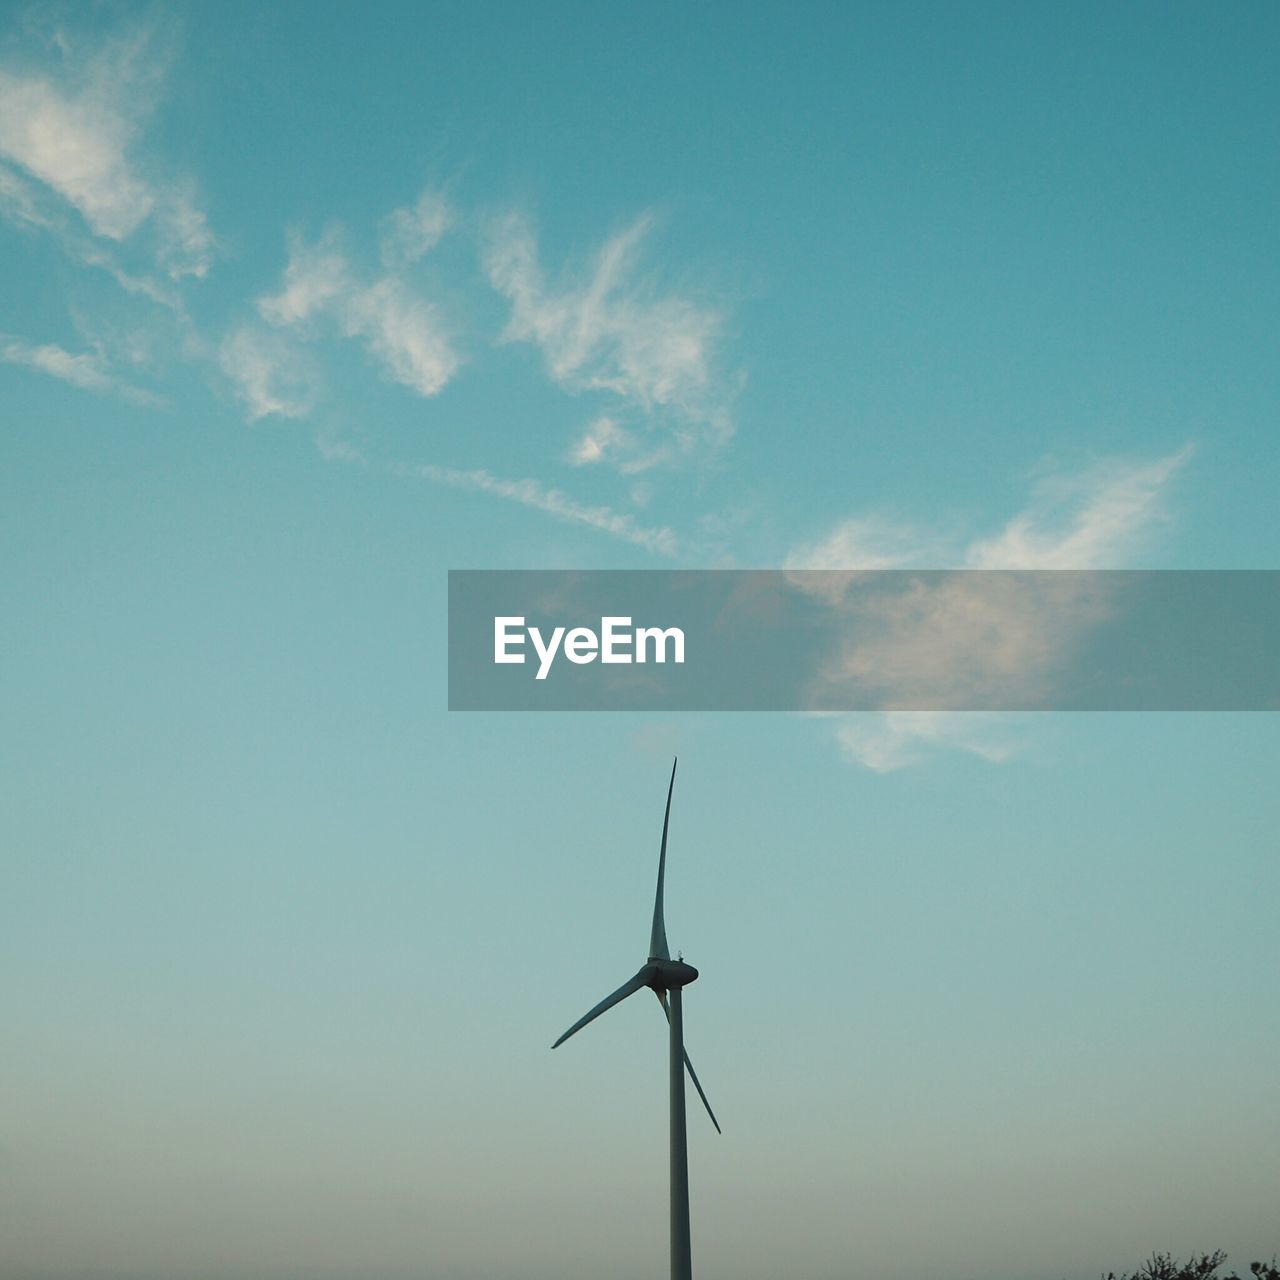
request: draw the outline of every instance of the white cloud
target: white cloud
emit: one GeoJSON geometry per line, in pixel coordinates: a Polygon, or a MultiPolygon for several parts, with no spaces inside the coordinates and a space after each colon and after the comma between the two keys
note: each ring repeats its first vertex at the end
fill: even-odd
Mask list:
{"type": "Polygon", "coordinates": [[[97,245],[69,235],[64,241],[64,248],[85,265],[102,270],[111,276],[122,289],[129,293],[143,296],[181,316],[185,314],[181,296],[176,286],[166,285],[150,276],[133,274],[120,267],[111,254],[100,249],[97,245]]]}
{"type": "Polygon", "coordinates": [[[316,245],[307,245],[297,232],[288,233],[288,259],[280,292],[260,298],[257,305],[262,317],[277,326],[303,326],[316,316],[337,306],[348,296],[352,288],[346,258],[340,247],[340,235],[336,228],[331,228],[316,245]]]}
{"type": "Polygon", "coordinates": [[[204,214],[196,205],[194,192],[189,182],[166,188],[159,201],[157,218],[160,230],[160,262],[172,279],[178,280],[186,276],[202,279],[207,273],[217,244],[204,214]]]}
{"type": "Polygon", "coordinates": [[[1132,554],[1158,523],[1168,519],[1164,507],[1169,482],[1192,455],[1192,446],[1188,445],[1165,457],[1141,464],[1117,459],[1103,462],[1079,475],[1046,479],[1037,485],[1028,508],[1008,522],[994,537],[974,542],[966,551],[965,562],[969,568],[1084,569],[1118,567],[1119,560],[1132,554]]]}
{"type": "Polygon", "coordinates": [[[613,417],[601,416],[592,422],[568,451],[568,461],[575,465],[591,465],[603,461],[610,455],[625,447],[630,441],[629,435],[613,417]]]}
{"type": "Polygon", "coordinates": [[[250,421],[273,415],[289,418],[301,418],[311,411],[314,401],[314,377],[310,366],[296,347],[281,335],[253,325],[244,325],[231,332],[220,346],[218,354],[220,367],[233,384],[247,410],[250,421]]]}
{"type": "Polygon", "coordinates": [[[485,266],[490,282],[512,304],[506,339],[530,342],[542,351],[550,377],[568,391],[601,390],[612,392],[647,414],[661,409],[671,414],[670,432],[683,452],[703,443],[719,444],[733,433],[724,395],[711,370],[723,322],[721,313],[674,293],[661,293],[636,273],[640,245],[652,223],[646,216],[604,242],[584,278],[552,286],[545,280],[532,230],[521,216],[512,213],[491,226],[485,251],[485,266]]]}
{"type": "Polygon", "coordinates": [[[364,464],[367,460],[361,450],[351,442],[329,433],[320,433],[315,440],[317,450],[326,461],[340,462],[351,464],[364,464]]]}
{"type": "MultiPolygon", "coordinates": [[[[673,453],[672,447],[660,445],[647,449],[642,449],[642,440],[636,430],[622,427],[607,417],[598,420],[582,434],[566,454],[566,459],[571,465],[580,466],[606,463],[613,466],[622,476],[638,476],[671,460],[673,453]],[[613,429],[602,424],[614,423],[613,429]]],[[[636,486],[635,491],[652,496],[652,484],[636,486]]],[[[648,501],[648,496],[640,504],[648,501]]]]}
{"type": "Polygon", "coordinates": [[[345,333],[364,338],[368,349],[379,359],[397,381],[427,398],[439,393],[457,370],[460,362],[435,308],[411,294],[403,283],[394,277],[385,277],[370,288],[353,293],[346,301],[342,316],[345,333]]]}
{"type": "Polygon", "coordinates": [[[399,276],[385,275],[368,286],[358,283],[340,246],[337,229],[330,230],[316,245],[307,245],[296,233],[289,236],[289,257],[280,291],[259,299],[258,310],[273,325],[300,329],[305,336],[314,336],[316,320],[329,317],[343,336],[362,340],[366,348],[398,382],[427,397],[438,395],[457,370],[461,362],[437,309],[414,294],[399,276]]]}
{"type": "Polygon", "coordinates": [[[147,184],[136,178],[124,155],[134,129],[113,103],[97,94],[77,99],[67,98],[47,79],[24,79],[0,71],[0,153],[58,192],[79,210],[95,233],[118,241],[134,232],[155,207],[155,196],[147,184]]]}
{"type": "Polygon", "coordinates": [[[442,196],[432,191],[425,191],[412,208],[395,209],[384,221],[384,230],[380,247],[383,264],[393,270],[398,270],[417,261],[436,246],[452,224],[451,210],[442,196]]]}
{"type": "Polygon", "coordinates": [[[72,353],[55,344],[32,345],[16,338],[0,335],[0,360],[29,368],[56,378],[80,389],[117,395],[133,403],[152,405],[160,403],[160,399],[151,393],[124,383],[110,372],[108,364],[101,352],[72,353]]]}
{"type": "MultiPolygon", "coordinates": [[[[827,537],[788,556],[788,569],[816,568],[847,571],[808,579],[797,571],[793,579],[835,608],[857,608],[859,622],[823,677],[835,686],[844,681],[885,691],[897,701],[932,703],[939,707],[972,705],[987,689],[1019,687],[1033,701],[1088,628],[1104,614],[1108,604],[1096,579],[1071,574],[1036,580],[1034,593],[997,575],[924,580],[869,606],[864,593],[852,592],[865,570],[954,565],[977,569],[1112,569],[1143,545],[1154,527],[1167,518],[1165,500],[1170,482],[1192,453],[1189,446],[1154,461],[1107,460],[1075,475],[1050,477],[1037,484],[1027,506],[992,536],[959,542],[871,516],[843,521],[827,537]]],[[[1015,750],[995,717],[943,711],[899,711],[841,718],[836,737],[844,757],[882,772],[915,763],[936,746],[965,750],[993,761],[1008,760],[1015,750]]]]}
{"type": "Polygon", "coordinates": [[[0,210],[10,221],[23,228],[49,229],[51,225],[50,219],[41,209],[36,194],[29,183],[25,181],[9,166],[0,163],[0,210]]]}
{"type": "Polygon", "coordinates": [[[37,189],[4,164],[0,164],[0,214],[21,231],[37,231],[51,234],[70,258],[85,266],[106,271],[125,292],[142,296],[177,313],[183,310],[182,299],[175,285],[163,283],[148,275],[128,271],[119,265],[114,253],[115,248],[73,227],[48,193],[37,189]]]}
{"type": "Polygon", "coordinates": [[[565,522],[582,524],[656,554],[667,556],[674,555],[679,547],[676,536],[669,527],[649,527],[638,524],[630,515],[616,512],[604,505],[588,506],[532,479],[511,480],[497,477],[485,470],[460,470],[427,464],[395,468],[399,471],[450,487],[488,493],[541,511],[565,522]]]}
{"type": "Polygon", "coordinates": [[[844,759],[882,773],[891,772],[923,761],[931,749],[948,747],[978,756],[992,763],[1004,763],[1016,752],[1006,721],[994,716],[976,712],[950,712],[902,711],[876,715],[842,717],[836,729],[837,744],[844,759]]]}
{"type": "MultiPolygon", "coordinates": [[[[144,32],[106,42],[86,57],[68,56],[54,73],[0,71],[0,156],[24,171],[77,210],[93,235],[118,242],[131,238],[150,222],[156,229],[158,259],[172,278],[206,274],[215,241],[189,184],[162,180],[137,161],[135,152],[164,62],[154,55],[148,35],[144,32]]],[[[12,205],[14,194],[12,183],[4,183],[6,203],[12,205]]],[[[27,198],[28,212],[36,206],[27,198]]]]}
{"type": "Polygon", "coordinates": [[[1118,567],[1167,516],[1164,505],[1169,483],[1194,452],[1191,444],[1151,462],[1107,458],[1076,474],[1048,476],[1035,485],[1028,505],[990,537],[965,540],[875,513],[844,519],[818,541],[795,548],[786,558],[785,568],[860,571],[901,568],[960,567],[983,569],[1089,569],[1118,567]]]}
{"type": "MultiPolygon", "coordinates": [[[[847,696],[868,697],[890,707],[963,710],[992,703],[1034,705],[1051,696],[1055,681],[1079,638],[1106,613],[1105,585],[1093,575],[1036,575],[1029,578],[1006,574],[945,573],[914,575],[889,582],[857,575],[839,575],[846,589],[834,594],[828,581],[820,579],[817,594],[828,602],[844,622],[840,639],[810,687],[815,706],[832,705],[847,696]]],[[[803,574],[791,575],[803,590],[809,583],[803,574]]]]}
{"type": "Polygon", "coordinates": [[[840,570],[865,571],[936,565],[947,558],[940,543],[915,526],[876,514],[847,518],[815,543],[795,548],[786,558],[784,567],[790,570],[840,570]]]}

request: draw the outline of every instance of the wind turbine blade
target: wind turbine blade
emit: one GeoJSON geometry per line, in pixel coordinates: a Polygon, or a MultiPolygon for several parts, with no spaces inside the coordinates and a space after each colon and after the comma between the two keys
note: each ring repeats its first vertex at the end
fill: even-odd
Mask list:
{"type": "Polygon", "coordinates": [[[660,855],[660,860],[651,933],[650,952],[650,960],[669,960],[670,956],[665,931],[664,908],[664,893],[665,865],[670,809],[676,769],[678,758],[673,763],[673,767],[665,810],[660,855]]]}
{"type": "MultiPolygon", "coordinates": [[[[717,1132],[722,1133],[721,1129],[691,1062],[687,1050],[684,1050],[684,1063],[693,1084],[717,1132]]],[[[665,992],[659,991],[657,995],[669,1022],[670,1024],[670,1011],[665,992]]]]}
{"type": "Polygon", "coordinates": [[[599,1003],[573,1025],[552,1045],[553,1050],[603,1013],[647,985],[649,970],[647,965],[627,982],[599,1003]]]}

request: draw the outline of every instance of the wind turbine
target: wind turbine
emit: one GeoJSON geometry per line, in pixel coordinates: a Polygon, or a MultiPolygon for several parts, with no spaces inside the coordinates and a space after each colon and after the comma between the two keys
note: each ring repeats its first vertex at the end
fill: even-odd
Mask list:
{"type": "Polygon", "coordinates": [[[670,809],[677,760],[673,765],[665,810],[648,961],[633,977],[584,1015],[553,1043],[553,1050],[613,1006],[645,987],[654,991],[667,1016],[669,1025],[670,1139],[670,1267],[672,1280],[691,1280],[691,1257],[684,1073],[686,1069],[718,1133],[720,1128],[684,1047],[681,991],[699,976],[697,969],[683,962],[683,958],[671,959],[667,942],[664,917],[664,877],[670,809]]]}

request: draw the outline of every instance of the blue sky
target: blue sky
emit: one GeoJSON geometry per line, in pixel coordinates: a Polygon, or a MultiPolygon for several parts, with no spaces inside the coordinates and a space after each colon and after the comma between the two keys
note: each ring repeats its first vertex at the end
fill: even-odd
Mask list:
{"type": "Polygon", "coordinates": [[[690,1120],[695,1262],[701,1275],[1059,1280],[1134,1264],[1153,1248],[1270,1257],[1276,1238],[1276,723],[1258,716],[451,716],[444,710],[445,571],[465,567],[1276,567],[1277,13],[1271,6],[654,6],[6,6],[0,50],[0,598],[4,1023],[0,1131],[5,1276],[526,1278],[653,1275],[666,1259],[662,1018],[632,1000],[552,1056],[549,1042],[642,961],[665,778],[677,751],[668,933],[704,975],[685,1000],[688,1041],[726,1134],[690,1120]]]}

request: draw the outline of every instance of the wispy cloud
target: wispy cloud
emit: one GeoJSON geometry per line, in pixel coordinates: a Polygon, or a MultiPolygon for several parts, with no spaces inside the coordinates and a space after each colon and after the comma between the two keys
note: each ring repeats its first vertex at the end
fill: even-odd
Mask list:
{"type": "Polygon", "coordinates": [[[991,763],[1003,763],[1016,754],[1017,748],[1007,717],[980,712],[901,711],[883,714],[841,717],[835,731],[838,748],[846,760],[880,773],[892,772],[924,761],[932,749],[951,749],[975,755],[991,763]]]}
{"type": "Polygon", "coordinates": [[[441,392],[462,363],[437,307],[415,294],[403,278],[388,272],[368,284],[359,280],[342,248],[340,231],[333,227],[316,244],[308,244],[296,233],[289,234],[289,255],[279,291],[259,298],[257,311],[274,326],[293,329],[301,339],[321,337],[320,321],[330,321],[339,335],[359,340],[395,381],[428,398],[441,392]]]}
{"type": "MultiPolygon", "coordinates": [[[[666,413],[669,435],[678,452],[689,452],[701,445],[723,443],[733,432],[725,394],[713,372],[715,352],[724,323],[720,312],[678,294],[661,291],[637,271],[641,245],[653,222],[647,215],[605,241],[585,273],[550,284],[541,265],[533,232],[521,214],[510,214],[490,225],[483,256],[490,283],[509,300],[511,311],[505,335],[508,340],[529,342],[540,348],[552,379],[569,391],[597,390],[611,392],[642,414],[666,413]]],[[[631,448],[614,450],[619,466],[632,460],[631,448]]]]}
{"type": "Polygon", "coordinates": [[[1048,477],[1036,485],[1030,504],[992,537],[975,541],[966,549],[965,562],[969,568],[1086,569],[1119,567],[1119,562],[1140,552],[1154,530],[1169,519],[1165,504],[1170,481],[1192,456],[1192,446],[1187,445],[1171,454],[1147,463],[1108,459],[1076,475],[1048,477]]]}
{"type": "Polygon", "coordinates": [[[126,383],[112,373],[101,351],[72,353],[55,344],[34,345],[0,333],[0,360],[37,371],[84,390],[115,395],[135,404],[152,405],[162,403],[161,399],[152,393],[126,383]]]}
{"type": "MultiPolygon", "coordinates": [[[[892,689],[907,701],[920,692],[961,706],[986,688],[1021,679],[1030,694],[1107,607],[1092,579],[1066,574],[1039,583],[1034,593],[994,577],[949,575],[887,598],[872,627],[862,623],[825,677],[892,689]]],[[[1035,487],[1028,504],[993,535],[957,542],[925,530],[868,516],[841,522],[828,536],[788,557],[788,568],[844,569],[848,575],[814,580],[829,606],[839,609],[863,572],[871,569],[957,566],[978,569],[1112,569],[1142,549],[1154,529],[1167,519],[1166,502],[1170,482],[1192,454],[1189,446],[1151,461],[1106,460],[1074,475],[1044,477],[1035,487]]],[[[881,772],[918,762],[932,746],[959,748],[998,762],[1015,753],[999,719],[969,714],[905,711],[841,719],[836,732],[844,756],[881,772]]]]}
{"type": "Polygon", "coordinates": [[[37,189],[13,169],[0,162],[0,216],[22,232],[49,234],[70,259],[84,266],[105,271],[128,293],[144,297],[177,313],[182,313],[182,299],[176,284],[124,269],[117,260],[112,248],[72,224],[67,215],[48,194],[37,189]]]}
{"type": "MultiPolygon", "coordinates": [[[[638,476],[669,460],[673,452],[671,446],[659,444],[644,448],[645,437],[637,429],[624,427],[615,416],[601,415],[590,423],[569,447],[564,459],[574,466],[612,465],[622,476],[638,476]]],[[[638,481],[632,488],[633,500],[643,506],[651,493],[651,482],[638,481]]]]}
{"type": "MultiPolygon", "coordinates": [[[[113,242],[126,241],[146,227],[153,228],[155,259],[172,279],[206,274],[216,243],[189,181],[161,177],[137,156],[144,124],[156,97],[167,61],[156,52],[152,32],[140,30],[108,41],[82,54],[77,46],[63,41],[61,63],[41,70],[0,69],[0,157],[76,210],[92,235],[113,242]]],[[[0,182],[0,199],[18,216],[50,225],[29,185],[16,186],[11,177],[0,182]]]]}
{"type": "Polygon", "coordinates": [[[784,568],[796,570],[853,570],[860,571],[939,566],[953,554],[937,536],[914,525],[872,513],[843,520],[816,542],[794,548],[786,557],[784,568]]]}
{"type": "Polygon", "coordinates": [[[125,292],[144,297],[174,312],[180,318],[184,317],[183,299],[177,286],[156,279],[149,275],[131,273],[120,266],[111,255],[94,244],[74,235],[64,236],[64,247],[84,265],[102,270],[109,274],[125,292]]]}
{"type": "Polygon", "coordinates": [[[553,488],[549,488],[534,479],[503,479],[483,469],[461,470],[428,464],[396,466],[393,470],[453,488],[488,493],[543,512],[561,521],[583,525],[659,555],[672,556],[678,551],[678,539],[670,528],[639,525],[629,514],[617,512],[606,506],[584,504],[553,488]]]}
{"type": "Polygon", "coordinates": [[[22,228],[50,229],[51,224],[49,218],[41,209],[37,196],[31,185],[10,167],[0,163],[0,211],[9,221],[22,228]]]}
{"type": "Polygon", "coordinates": [[[1155,528],[1169,519],[1165,504],[1170,481],[1192,456],[1192,446],[1188,445],[1156,460],[1103,459],[1079,472],[1044,476],[1034,486],[1027,505],[990,536],[963,538],[932,528],[872,513],[845,519],[815,542],[798,546],[786,557],[786,568],[864,571],[896,568],[1091,569],[1120,567],[1118,562],[1140,550],[1155,528]]]}
{"type": "Polygon", "coordinates": [[[423,192],[413,207],[395,209],[384,221],[380,249],[382,263],[391,270],[399,270],[417,261],[436,246],[454,222],[452,211],[443,196],[431,189],[423,192]]]}
{"type": "Polygon", "coordinates": [[[198,206],[193,184],[188,181],[168,186],[162,193],[157,215],[160,232],[160,262],[172,279],[180,279],[185,276],[203,278],[210,267],[216,246],[216,242],[205,215],[198,206]]]}
{"type": "Polygon", "coordinates": [[[314,404],[316,377],[311,364],[296,346],[279,333],[264,329],[261,325],[244,324],[232,331],[221,344],[218,353],[219,364],[245,406],[250,422],[271,415],[295,419],[307,416],[314,404]]]}
{"type": "Polygon", "coordinates": [[[352,442],[336,434],[331,429],[317,434],[315,441],[317,450],[326,461],[363,465],[368,461],[364,453],[352,442]]]}
{"type": "Polygon", "coordinates": [[[19,77],[0,71],[0,153],[50,187],[79,210],[94,233],[119,241],[134,232],[153,211],[157,199],[147,184],[136,178],[124,155],[134,129],[102,87],[76,98],[67,97],[47,79],[19,77]]]}
{"type": "MultiPolygon", "coordinates": [[[[1040,574],[1025,576],[996,573],[911,574],[903,580],[868,580],[865,573],[846,575],[842,592],[823,582],[817,593],[841,620],[840,637],[816,673],[810,690],[814,705],[830,705],[833,699],[855,690],[871,692],[883,706],[899,709],[961,710],[990,704],[992,698],[1005,704],[1038,704],[1050,697],[1079,640],[1105,616],[1110,602],[1105,581],[1092,574],[1040,574]]],[[[808,579],[793,573],[793,581],[804,590],[808,579]]]]}
{"type": "Polygon", "coordinates": [[[340,229],[334,227],[329,229],[317,243],[309,245],[295,230],[287,234],[288,258],[279,292],[259,298],[257,306],[264,319],[277,326],[302,326],[317,316],[337,307],[350,293],[352,288],[346,256],[342,250],[340,229]]]}
{"type": "Polygon", "coordinates": [[[567,459],[573,465],[582,466],[598,464],[620,450],[626,449],[630,442],[629,435],[616,419],[608,416],[601,416],[590,423],[568,452],[567,459]]]}
{"type": "MultiPolygon", "coordinates": [[[[476,233],[477,219],[462,219],[442,192],[430,188],[383,218],[372,241],[349,252],[340,227],[309,240],[291,232],[281,279],[215,338],[202,337],[184,304],[190,280],[207,274],[218,247],[193,181],[166,168],[151,145],[150,122],[162,99],[174,47],[157,21],[87,39],[68,29],[20,62],[0,60],[0,214],[26,234],[48,234],[75,263],[107,273],[127,296],[165,306],[177,317],[180,341],[167,349],[179,358],[210,362],[226,379],[249,419],[306,417],[314,412],[324,383],[313,347],[333,340],[356,342],[387,377],[422,397],[439,396],[463,367],[455,327],[421,285],[420,261],[461,225],[476,233]]],[[[716,365],[724,318],[718,309],[658,283],[641,258],[653,221],[645,215],[605,241],[582,270],[544,274],[532,231],[520,216],[488,223],[478,242],[486,278],[511,304],[502,338],[536,345],[554,382],[565,391],[614,398],[608,412],[597,412],[565,456],[559,439],[548,450],[577,466],[605,466],[631,476],[724,441],[732,434],[726,383],[716,365]]],[[[499,496],[665,556],[678,544],[672,529],[641,524],[629,513],[581,501],[535,480],[505,480],[487,471],[426,468],[420,474],[434,482],[499,496]]],[[[155,398],[119,379],[101,343],[79,353],[1,337],[0,357],[89,390],[146,402],[155,398]]],[[[149,321],[116,313],[88,317],[88,331],[143,332],[149,321]]],[[[325,438],[325,456],[348,459],[350,450],[325,438]]],[[[635,489],[637,503],[652,492],[648,483],[635,489]]]]}
{"type": "Polygon", "coordinates": [[[367,348],[384,366],[395,380],[427,398],[442,391],[459,367],[460,361],[436,307],[413,295],[401,280],[388,275],[369,287],[352,293],[346,301],[342,321],[346,334],[363,339],[367,348]]]}

